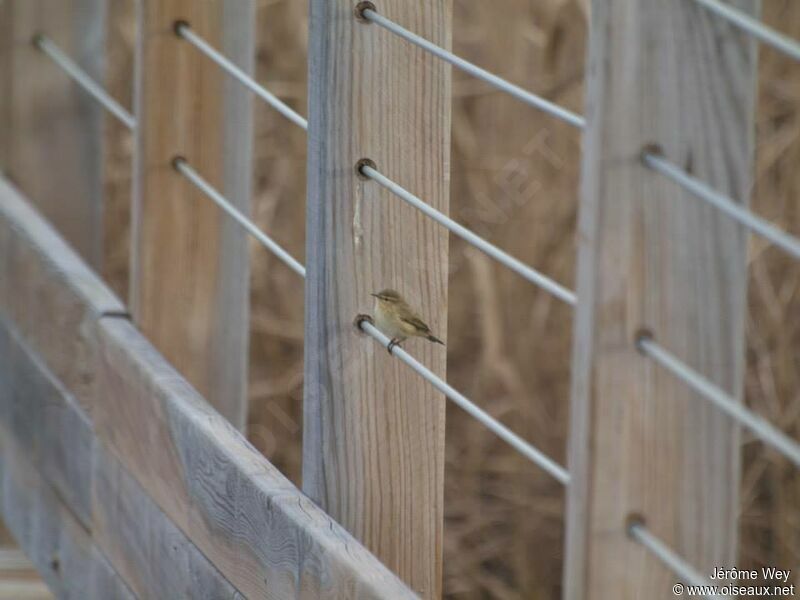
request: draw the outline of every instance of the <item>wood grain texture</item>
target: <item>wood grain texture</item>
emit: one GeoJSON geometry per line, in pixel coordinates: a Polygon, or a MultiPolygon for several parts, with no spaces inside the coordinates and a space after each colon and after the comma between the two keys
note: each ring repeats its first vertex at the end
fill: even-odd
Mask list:
{"type": "Polygon", "coordinates": [[[66,74],[30,43],[35,34],[44,32],[96,80],[102,81],[104,62],[105,0],[6,0],[3,9],[9,36],[0,47],[3,54],[0,63],[6,107],[0,113],[1,168],[32,200],[40,211],[53,223],[80,255],[96,268],[102,264],[102,194],[103,168],[101,130],[104,117],[102,108],[68,78],[66,74]]]}
{"type": "Polygon", "coordinates": [[[61,501],[55,490],[48,485],[21,449],[8,437],[0,435],[0,509],[4,520],[22,549],[31,560],[49,587],[60,600],[133,600],[134,596],[92,542],[90,536],[61,501]]]}
{"type": "Polygon", "coordinates": [[[301,493],[268,462],[178,374],[131,325],[115,318],[101,322],[102,363],[95,426],[99,436],[162,510],[235,587],[247,597],[268,598],[304,597],[315,598],[408,598],[415,596],[342,528],[301,493]]]}
{"type": "Polygon", "coordinates": [[[60,385],[5,326],[0,329],[0,435],[13,440],[42,478],[58,495],[63,505],[77,520],[139,598],[242,598],[239,594],[169,520],[109,453],[95,442],[88,419],[60,385]]]}
{"type": "MultiPolygon", "coordinates": [[[[356,20],[350,0],[312,0],[310,19],[310,108],[308,186],[303,489],[423,597],[441,596],[444,435],[445,398],[352,326],[357,314],[371,311],[372,292],[395,287],[418,309],[438,336],[446,336],[448,233],[372,182],[358,177],[354,165],[364,157],[376,162],[378,169],[444,213],[448,212],[450,120],[450,67],[379,28],[356,20]]],[[[379,12],[438,44],[450,47],[451,0],[401,1],[380,2],[379,12]]],[[[442,377],[445,373],[446,350],[427,342],[409,341],[405,347],[442,377]]]]}
{"type": "Polygon", "coordinates": [[[91,470],[93,437],[89,420],[57,380],[12,330],[9,324],[0,317],[0,434],[14,439],[29,460],[59,495],[64,503],[86,529],[90,528],[91,498],[91,470]]]}
{"type": "MultiPolygon", "coordinates": [[[[639,155],[646,144],[659,144],[664,154],[716,188],[746,203],[750,190],[753,147],[756,50],[752,41],[690,2],[602,0],[593,3],[587,91],[587,118],[579,231],[578,305],[574,351],[567,545],[564,582],[566,599],[667,598],[676,577],[626,534],[625,523],[629,513],[641,513],[651,531],[706,576],[715,566],[735,565],[740,455],[739,430],[729,419],[635,349],[634,340],[640,327],[651,330],[657,342],[739,399],[742,395],[747,236],[735,223],[642,165],[639,155]]],[[[738,7],[756,13],[757,1],[737,0],[738,7]]]]}
{"type": "Polygon", "coordinates": [[[94,540],[137,596],[141,598],[188,598],[200,600],[244,599],[235,589],[164,514],[127,471],[102,445],[98,445],[95,456],[92,493],[93,501],[93,515],[92,532],[94,540]]]}
{"type": "Polygon", "coordinates": [[[140,66],[136,88],[136,108],[139,121],[136,149],[133,213],[133,245],[131,275],[131,304],[135,321],[156,346],[211,403],[237,427],[243,429],[247,418],[246,378],[249,331],[249,264],[246,235],[170,165],[174,156],[184,156],[194,168],[245,214],[250,210],[252,95],[243,87],[224,78],[222,70],[174,33],[175,20],[185,20],[199,34],[247,70],[252,70],[254,6],[252,0],[239,2],[176,0],[145,0],[141,7],[139,51],[140,66]]]}
{"type": "Polygon", "coordinates": [[[139,598],[242,598],[238,593],[152,502],[124,469],[95,441],[89,420],[66,391],[10,329],[0,318],[0,435],[11,440],[59,497],[61,502],[113,564],[139,598]]]}
{"type": "Polygon", "coordinates": [[[137,132],[132,230],[131,304],[135,321],[156,346],[220,412],[239,428],[245,426],[247,410],[245,382],[248,352],[249,263],[246,235],[170,165],[174,156],[184,156],[197,171],[246,214],[249,210],[250,197],[252,112],[250,91],[225,79],[222,71],[172,30],[176,20],[187,20],[195,31],[247,70],[252,70],[254,5],[252,0],[239,2],[176,0],[145,0],[141,7],[139,51],[140,65],[136,88],[136,108],[140,126],[137,132]]]}
{"type": "Polygon", "coordinates": [[[13,324],[22,339],[39,356],[53,374],[91,416],[91,408],[88,404],[94,382],[95,361],[94,324],[101,315],[126,313],[124,307],[78,255],[11,185],[0,178],[0,317],[13,324]]]}

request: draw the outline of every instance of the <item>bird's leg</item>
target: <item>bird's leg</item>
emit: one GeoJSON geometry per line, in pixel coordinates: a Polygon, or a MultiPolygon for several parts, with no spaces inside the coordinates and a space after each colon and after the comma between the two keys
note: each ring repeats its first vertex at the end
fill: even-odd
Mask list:
{"type": "Polygon", "coordinates": [[[399,346],[402,340],[398,338],[393,338],[390,342],[387,348],[388,351],[391,355],[395,346],[399,346]]]}

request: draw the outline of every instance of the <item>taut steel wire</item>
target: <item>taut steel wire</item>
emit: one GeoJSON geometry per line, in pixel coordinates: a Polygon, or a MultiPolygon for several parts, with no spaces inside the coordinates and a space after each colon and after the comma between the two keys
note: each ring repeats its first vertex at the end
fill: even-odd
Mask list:
{"type": "Polygon", "coordinates": [[[226,198],[210,184],[194,169],[188,163],[183,157],[176,157],[173,161],[174,168],[185,177],[265,247],[295,272],[305,278],[305,267],[270,237],[261,230],[246,216],[242,213],[226,198]]]}
{"type": "MultiPolygon", "coordinates": [[[[498,421],[419,362],[399,346],[395,344],[390,352],[410,367],[418,374],[429,382],[471,416],[486,427],[532,462],[536,464],[565,486],[569,483],[569,475],[567,470],[498,421]]],[[[361,330],[370,335],[384,347],[388,348],[391,340],[366,319],[358,323],[361,330]]]]}
{"type": "Polygon", "coordinates": [[[796,258],[800,259],[800,239],[786,233],[737,203],[731,198],[713,189],[707,184],[692,176],[675,164],[661,156],[651,153],[646,153],[642,156],[644,164],[668,178],[700,199],[705,201],[747,228],[771,242],[796,258]]]}
{"type": "MultiPolygon", "coordinates": [[[[569,476],[566,470],[487,413],[414,358],[403,349],[395,345],[390,353],[397,357],[477,420],[531,461],[538,465],[564,485],[568,484],[569,476]]],[[[174,168],[185,177],[238,223],[300,276],[305,277],[306,268],[262,231],[249,219],[239,211],[221,194],[195,171],[183,157],[176,157],[173,161],[174,168]]],[[[365,320],[359,324],[360,329],[371,336],[388,349],[391,340],[370,323],[365,320]]]]}
{"type": "Polygon", "coordinates": [[[461,58],[453,53],[406,29],[369,8],[360,12],[367,21],[374,23],[472,76],[485,82],[499,90],[512,96],[523,102],[557,118],[577,128],[583,128],[585,124],[585,118],[542,97],[526,90],[504,79],[461,58]]]}
{"type": "Polygon", "coordinates": [[[693,0],[704,8],[722,18],[766,44],[782,52],[795,60],[800,61],[800,43],[793,39],[776,31],[765,25],[760,21],[733,7],[718,0],[693,0]]]}
{"type": "Polygon", "coordinates": [[[34,45],[46,55],[86,92],[129,129],[134,130],[136,126],[136,119],[100,85],[96,82],[76,63],[69,57],[49,38],[43,34],[39,34],[33,38],[34,45]]]}
{"type": "Polygon", "coordinates": [[[361,165],[360,170],[363,175],[371,179],[449,230],[463,239],[471,245],[552,295],[571,306],[576,305],[576,297],[575,293],[543,274],[508,254],[429,205],[419,198],[369,165],[361,165]]]}
{"type": "MultiPolygon", "coordinates": [[[[647,528],[643,523],[633,523],[628,528],[629,535],[647,549],[677,576],[684,582],[693,586],[712,587],[712,583],[672,550],[651,532],[647,528]]],[[[714,595],[706,595],[706,597],[721,598],[727,598],[726,596],[714,595]]]]}
{"type": "Polygon", "coordinates": [[[734,398],[716,385],[695,371],[650,338],[642,337],[637,342],[637,346],[642,353],[649,357],[708,400],[724,413],[748,429],[762,441],[776,450],[800,467],[800,445],[779,430],[764,419],[753,413],[734,398]]]}
{"type": "Polygon", "coordinates": [[[231,76],[259,97],[286,118],[305,130],[309,127],[307,120],[259,83],[193,31],[188,23],[178,22],[174,25],[176,34],[194,46],[231,76]]]}

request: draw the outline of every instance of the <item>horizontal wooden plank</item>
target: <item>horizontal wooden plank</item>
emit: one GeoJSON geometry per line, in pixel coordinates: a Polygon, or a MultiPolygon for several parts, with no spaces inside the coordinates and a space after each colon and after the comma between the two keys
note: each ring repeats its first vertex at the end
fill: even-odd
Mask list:
{"type": "Polygon", "coordinates": [[[92,542],[90,536],[28,459],[25,452],[8,436],[0,436],[0,511],[3,519],[20,545],[56,596],[63,600],[133,600],[134,596],[92,542]]]}
{"type": "Polygon", "coordinates": [[[161,508],[237,589],[249,597],[268,598],[304,597],[325,598],[411,598],[417,596],[349,534],[287,480],[163,360],[159,354],[130,323],[116,319],[104,319],[99,327],[101,354],[95,429],[161,508]]]}
{"type": "Polygon", "coordinates": [[[210,600],[239,599],[244,598],[219,572],[153,502],[135,480],[115,458],[98,443],[93,474],[93,538],[137,596],[141,598],[190,598],[194,600],[210,600]]]}
{"type": "Polygon", "coordinates": [[[11,322],[31,349],[40,357],[55,376],[91,415],[91,407],[88,403],[92,397],[96,359],[94,339],[94,326],[100,315],[125,314],[125,307],[57,233],[8,182],[0,177],[0,316],[11,322]]]}
{"type": "Polygon", "coordinates": [[[6,321],[0,317],[0,431],[14,438],[30,460],[57,492],[65,504],[85,527],[89,528],[91,507],[91,469],[93,436],[88,419],[61,385],[22,341],[6,321]]]}
{"type": "Polygon", "coordinates": [[[0,319],[0,434],[11,439],[59,496],[64,504],[78,519],[130,587],[140,598],[192,598],[203,599],[242,598],[236,590],[166,517],[128,473],[95,440],[87,417],[62,386],[24,345],[9,326],[0,319]]]}

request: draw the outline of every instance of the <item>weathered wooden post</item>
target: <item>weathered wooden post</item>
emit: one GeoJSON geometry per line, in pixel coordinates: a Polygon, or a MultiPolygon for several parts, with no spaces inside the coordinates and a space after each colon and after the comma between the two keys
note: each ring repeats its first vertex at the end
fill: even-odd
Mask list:
{"type": "MultiPolygon", "coordinates": [[[[357,17],[353,0],[312,0],[310,22],[310,110],[308,186],[303,489],[426,599],[441,596],[442,511],[445,399],[368,337],[359,335],[352,322],[358,313],[371,312],[373,292],[394,287],[423,311],[435,331],[445,333],[447,321],[447,232],[357,173],[357,161],[370,158],[377,168],[442,211],[447,212],[450,118],[450,67],[357,17]]],[[[450,47],[451,0],[381,0],[375,10],[440,45],[450,47]]],[[[445,374],[445,348],[411,340],[405,346],[436,373],[445,374]]]]}
{"type": "MultiPolygon", "coordinates": [[[[586,105],[587,109],[579,239],[578,302],[574,349],[567,554],[565,560],[565,598],[576,599],[669,597],[676,577],[626,533],[626,522],[633,514],[642,517],[648,530],[707,577],[715,566],[733,566],[736,555],[736,523],[739,474],[739,435],[737,426],[684,384],[636,351],[635,338],[648,331],[659,344],[722,387],[741,397],[743,374],[747,235],[737,224],[644,165],[641,152],[649,147],[726,194],[746,202],[750,189],[753,144],[756,55],[754,42],[689,1],[667,2],[660,0],[596,0],[593,4],[586,105]]],[[[739,7],[755,12],[757,1],[735,0],[739,7]]]]}
{"type": "Polygon", "coordinates": [[[103,166],[101,136],[104,110],[33,44],[34,35],[45,34],[97,81],[103,80],[105,21],[105,0],[66,0],[55,2],[40,0],[4,0],[0,5],[0,148],[0,171],[15,183],[91,265],[100,268],[102,255],[102,201],[103,166]]]}
{"type": "Polygon", "coordinates": [[[172,159],[180,155],[241,210],[248,211],[251,182],[251,94],[176,34],[174,27],[178,20],[186,21],[197,33],[222,50],[246,70],[253,69],[253,0],[240,2],[173,0],[142,0],[136,102],[139,123],[136,152],[131,289],[131,305],[135,322],[156,346],[218,410],[240,429],[247,423],[246,377],[248,337],[249,277],[247,241],[243,232],[172,167],[172,159]]]}

